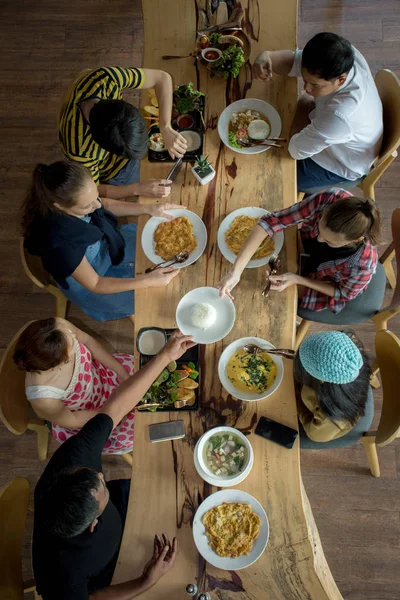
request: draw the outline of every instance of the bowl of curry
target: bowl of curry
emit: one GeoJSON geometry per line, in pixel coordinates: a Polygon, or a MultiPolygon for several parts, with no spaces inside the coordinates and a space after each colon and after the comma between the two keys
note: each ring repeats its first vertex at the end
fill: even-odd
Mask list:
{"type": "Polygon", "coordinates": [[[221,384],[228,393],[235,398],[246,401],[256,401],[264,399],[274,393],[282,381],[284,370],[283,362],[281,357],[268,355],[268,348],[275,348],[270,342],[256,337],[247,337],[239,339],[227,346],[219,359],[218,368],[218,373],[221,384]],[[246,344],[254,344],[267,350],[256,355],[249,354],[243,349],[246,344]]]}

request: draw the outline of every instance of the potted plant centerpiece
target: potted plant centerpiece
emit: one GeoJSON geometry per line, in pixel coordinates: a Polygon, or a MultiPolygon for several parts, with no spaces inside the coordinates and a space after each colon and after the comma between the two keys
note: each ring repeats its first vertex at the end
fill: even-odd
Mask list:
{"type": "Polygon", "coordinates": [[[215,171],[209,162],[207,157],[201,156],[197,158],[196,164],[191,168],[192,172],[201,185],[205,185],[209,183],[215,176],[215,171]]]}

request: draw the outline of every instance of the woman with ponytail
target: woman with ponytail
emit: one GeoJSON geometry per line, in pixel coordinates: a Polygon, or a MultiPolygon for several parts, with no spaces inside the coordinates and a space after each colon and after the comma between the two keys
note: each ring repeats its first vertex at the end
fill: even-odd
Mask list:
{"type": "Polygon", "coordinates": [[[301,274],[288,273],[270,276],[271,289],[280,292],[292,285],[297,285],[301,308],[319,311],[328,308],[334,313],[339,313],[349,301],[354,299],[366,289],[376,269],[378,260],[377,246],[380,238],[380,211],[373,200],[356,197],[346,191],[337,188],[331,190],[305,197],[302,201],[290,207],[262,217],[253,231],[241,248],[235,263],[229,273],[218,285],[221,296],[230,292],[240,280],[240,276],[249,261],[267,235],[271,237],[277,232],[294,225],[301,225],[300,234],[306,258],[301,274]]]}
{"type": "Polygon", "coordinates": [[[87,314],[98,321],[106,321],[134,315],[134,290],[139,288],[165,286],[179,273],[172,268],[160,269],[148,275],[135,276],[136,224],[118,226],[117,217],[136,216],[143,214],[173,218],[163,211],[182,207],[171,204],[139,204],[98,197],[98,191],[89,171],[80,164],[63,160],[49,165],[40,164],[34,169],[31,185],[22,209],[22,226],[26,249],[31,254],[40,256],[44,267],[52,276],[67,298],[77,305],[87,314]]]}

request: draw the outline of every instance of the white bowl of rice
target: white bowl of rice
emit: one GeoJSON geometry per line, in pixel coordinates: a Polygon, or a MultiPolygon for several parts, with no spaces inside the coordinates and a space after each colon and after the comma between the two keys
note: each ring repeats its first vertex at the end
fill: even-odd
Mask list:
{"type": "Polygon", "coordinates": [[[264,152],[268,150],[269,146],[255,146],[247,148],[238,146],[234,139],[236,134],[233,132],[238,129],[247,129],[252,121],[265,121],[266,125],[263,128],[259,122],[254,129],[253,135],[257,136],[256,130],[261,133],[266,133],[268,130],[268,137],[279,137],[281,132],[282,126],[281,119],[277,111],[272,105],[265,101],[253,98],[247,98],[234,102],[226,107],[219,117],[218,124],[218,131],[220,138],[227,147],[235,152],[243,154],[256,154],[264,152]]]}

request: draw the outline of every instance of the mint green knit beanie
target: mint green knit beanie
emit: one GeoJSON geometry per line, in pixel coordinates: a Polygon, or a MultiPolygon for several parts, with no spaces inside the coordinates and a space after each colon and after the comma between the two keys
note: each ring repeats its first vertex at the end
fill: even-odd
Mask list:
{"type": "Polygon", "coordinates": [[[304,340],[300,346],[299,351],[300,360],[305,370],[311,375],[319,380],[338,384],[345,384],[354,381],[358,376],[363,363],[362,355],[357,347],[354,343],[345,333],[338,331],[333,331],[329,332],[322,332],[314,334],[304,340]]]}

